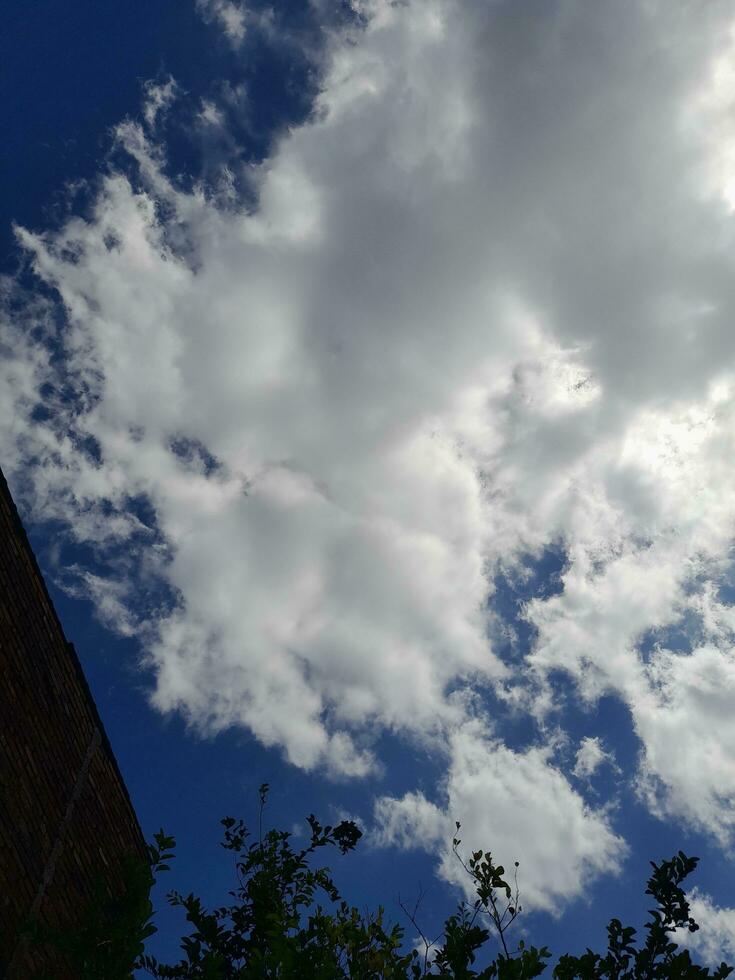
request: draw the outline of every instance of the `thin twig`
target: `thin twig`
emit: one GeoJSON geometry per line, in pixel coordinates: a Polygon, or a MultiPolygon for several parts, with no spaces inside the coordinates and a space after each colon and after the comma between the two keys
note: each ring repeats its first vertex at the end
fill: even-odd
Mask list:
{"type": "Polygon", "coordinates": [[[428,976],[428,959],[430,950],[435,946],[442,933],[434,940],[430,942],[417,922],[417,914],[425,893],[421,885],[419,885],[419,894],[414,905],[413,913],[409,911],[399,894],[398,899],[399,906],[410,921],[418,933],[424,945],[424,956],[423,975],[428,976]]]}

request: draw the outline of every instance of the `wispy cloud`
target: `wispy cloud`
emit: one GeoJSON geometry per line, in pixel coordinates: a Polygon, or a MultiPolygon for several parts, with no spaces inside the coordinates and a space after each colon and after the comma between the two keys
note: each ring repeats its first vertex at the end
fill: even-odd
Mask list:
{"type": "Polygon", "coordinates": [[[235,2],[231,0],[196,0],[198,9],[206,19],[215,21],[221,28],[232,43],[238,45],[242,42],[246,34],[248,13],[244,4],[235,2]]]}

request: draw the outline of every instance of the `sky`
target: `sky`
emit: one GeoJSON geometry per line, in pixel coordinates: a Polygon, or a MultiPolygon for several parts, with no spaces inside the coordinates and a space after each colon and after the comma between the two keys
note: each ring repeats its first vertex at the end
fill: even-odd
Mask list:
{"type": "Polygon", "coordinates": [[[0,459],[70,639],[76,644],[146,835],[162,826],[178,839],[177,863],[157,892],[161,926],[150,950],[174,959],[183,922],[164,907],[167,888],[192,889],[218,904],[234,881],[218,840],[220,816],[256,817],[258,784],[271,783],[268,820],[299,833],[305,814],[355,818],[365,832],[357,853],[334,863],[347,898],[401,915],[398,903],[425,891],[420,918],[432,934],[462,894],[463,876],[450,851],[455,819],[468,846],[488,848],[506,865],[518,859],[523,912],[515,934],[563,952],[601,945],[611,915],[642,924],[649,863],[683,849],[702,858],[691,897],[701,931],[685,939],[702,963],[735,957],[735,896],[731,891],[735,813],[735,573],[732,560],[735,502],[735,17],[720,0],[456,0],[247,3],[230,0],[162,0],[155,4],[37,2],[10,12],[0,44],[5,152],[0,163],[0,459]]]}

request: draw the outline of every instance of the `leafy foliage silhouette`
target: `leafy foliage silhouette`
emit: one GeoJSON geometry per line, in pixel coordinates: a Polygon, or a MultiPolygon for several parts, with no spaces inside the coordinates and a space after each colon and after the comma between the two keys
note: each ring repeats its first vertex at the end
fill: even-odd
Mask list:
{"type": "MultiPolygon", "coordinates": [[[[148,846],[148,864],[126,855],[121,861],[123,889],[122,896],[110,902],[103,878],[99,873],[92,885],[92,898],[84,916],[74,931],[62,931],[46,926],[37,920],[28,921],[23,937],[36,949],[53,950],[69,972],[80,980],[127,980],[143,957],[146,940],[158,930],[152,921],[154,914],[150,893],[158,875],[170,869],[167,862],[173,858],[174,839],[160,830],[148,846]]],[[[45,970],[37,975],[37,980],[57,980],[55,973],[45,970]]]]}
{"type": "MultiPolygon", "coordinates": [[[[145,951],[145,942],[156,930],[149,894],[158,874],[167,870],[176,841],[159,831],[150,847],[149,865],[127,865],[127,892],[123,899],[108,906],[98,902],[75,935],[60,936],[33,926],[28,933],[36,943],[51,943],[64,954],[79,980],[129,980],[136,970],[160,980],[310,980],[417,980],[428,975],[462,980],[531,980],[546,971],[551,951],[519,941],[514,951],[509,948],[507,933],[521,912],[516,861],[513,884],[507,881],[504,866],[494,864],[491,852],[478,850],[465,859],[460,852],[461,838],[454,836],[452,849],[471,881],[476,899],[460,902],[437,941],[427,940],[417,921],[418,902],[412,911],[400,903],[424,945],[406,951],[404,927],[387,922],[384,907],[364,914],[344,901],[327,867],[311,865],[317,853],[335,846],[343,855],[354,850],[362,834],[353,821],[345,820],[335,826],[323,825],[312,815],[307,818],[311,836],[306,847],[294,848],[290,833],[273,829],[262,833],[262,820],[269,785],[260,786],[260,831],[254,840],[242,820],[224,817],[222,847],[234,854],[238,885],[230,894],[232,903],[207,911],[195,894],[168,893],[169,904],[183,908],[191,931],[181,939],[182,960],[166,965],[145,951]],[[477,966],[478,953],[488,958],[494,936],[498,954],[484,966],[477,966]]],[[[714,972],[693,962],[687,949],[679,949],[671,935],[678,929],[698,930],[681,884],[695,869],[699,860],[680,852],[669,860],[655,864],[645,892],[654,899],[643,945],[636,947],[636,930],[613,918],[608,927],[608,949],[601,955],[588,948],[582,956],[562,955],[552,973],[554,980],[705,980],[724,980],[734,969],[723,962],[714,972]]]]}

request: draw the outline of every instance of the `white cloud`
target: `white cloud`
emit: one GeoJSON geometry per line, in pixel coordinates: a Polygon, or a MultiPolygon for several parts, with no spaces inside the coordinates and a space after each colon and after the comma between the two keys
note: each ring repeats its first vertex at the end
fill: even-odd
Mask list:
{"type": "Polygon", "coordinates": [[[204,125],[217,127],[222,125],[223,121],[223,115],[220,109],[212,102],[208,100],[202,100],[201,109],[198,118],[204,125]]]}
{"type": "Polygon", "coordinates": [[[248,12],[244,4],[233,2],[229,0],[197,0],[197,6],[204,18],[217,22],[228,38],[235,45],[239,45],[245,38],[248,12]]]}
{"type": "Polygon", "coordinates": [[[677,930],[673,937],[679,945],[689,947],[699,955],[705,964],[716,967],[723,961],[728,962],[735,958],[735,909],[719,907],[709,895],[696,888],[686,895],[690,905],[690,915],[700,927],[698,931],[691,933],[687,930],[677,930]]]}
{"type": "Polygon", "coordinates": [[[617,770],[613,754],[604,750],[600,738],[596,737],[585,737],[580,740],[576,755],[573,775],[579,778],[588,779],[593,776],[602,764],[607,762],[617,770]]]}
{"type": "Polygon", "coordinates": [[[127,604],[129,596],[128,590],[123,582],[111,581],[77,566],[69,566],[65,570],[70,577],[69,583],[65,588],[66,593],[72,597],[90,599],[95,605],[97,615],[104,624],[121,635],[131,637],[137,635],[139,624],[131,614],[127,604]]]}
{"type": "Polygon", "coordinates": [[[178,88],[174,79],[170,76],[164,81],[157,82],[151,81],[146,82],[143,87],[144,93],[144,100],[142,110],[144,119],[150,128],[154,128],[160,117],[166,113],[178,95],[178,88]]]}
{"type": "Polygon", "coordinates": [[[584,893],[586,885],[599,873],[617,873],[628,850],[625,842],[612,831],[606,811],[591,809],[554,766],[548,749],[532,748],[522,752],[515,751],[485,733],[477,723],[469,723],[452,736],[446,788],[446,804],[439,808],[420,793],[412,792],[399,799],[383,797],[376,801],[374,838],[379,844],[438,850],[441,855],[440,874],[470,892],[472,883],[450,848],[457,819],[460,823],[461,853],[468,854],[477,849],[490,850],[496,862],[512,872],[514,861],[519,860],[518,882],[524,909],[543,909],[558,915],[568,901],[584,893]]]}
{"type": "Polygon", "coordinates": [[[697,648],[689,656],[660,650],[650,665],[651,690],[639,695],[634,706],[635,724],[644,746],[641,770],[643,779],[641,788],[653,809],[661,813],[682,814],[694,824],[706,828],[725,844],[729,842],[735,821],[735,724],[732,707],[735,696],[735,657],[732,650],[706,646],[697,648]]]}
{"type": "Polygon", "coordinates": [[[433,850],[436,845],[444,843],[451,837],[453,825],[445,813],[436,805],[428,800],[421,792],[412,791],[399,798],[383,796],[376,800],[374,809],[375,825],[370,834],[370,841],[377,846],[396,846],[402,849],[418,849],[433,850]]]}
{"type": "MultiPolygon", "coordinates": [[[[370,737],[383,730],[452,743],[467,718],[466,700],[446,692],[502,684],[540,717],[554,710],[550,674],[566,669],[589,702],[610,691],[626,701],[639,737],[649,802],[727,839],[732,822],[735,746],[726,726],[708,735],[705,720],[731,682],[732,613],[715,599],[727,567],[735,513],[732,495],[735,361],[732,224],[721,150],[732,138],[727,85],[707,96],[730,39],[723,11],[654,4],[493,4],[431,0],[397,5],[376,0],[362,6],[368,24],[330,35],[322,86],[312,118],[282,137],[268,160],[249,174],[259,203],[250,213],[218,205],[199,187],[187,194],[165,178],[165,153],[132,121],[119,126],[118,139],[140,168],[136,183],[119,172],[106,176],[93,214],[47,234],[19,233],[39,277],[57,289],[67,312],[63,369],[27,331],[49,312],[7,304],[0,429],[4,466],[31,482],[33,514],[69,520],[71,533],[107,552],[134,539],[103,608],[126,629],[135,621],[156,676],[155,703],[209,730],[242,724],[300,765],[359,775],[374,767],[370,737]],[[539,634],[524,671],[499,662],[487,639],[493,572],[558,543],[568,557],[561,595],[534,599],[524,612],[539,634]],[[708,635],[676,655],[662,647],[649,662],[640,642],[652,631],[697,620],[708,635]],[[168,614],[140,614],[140,581],[130,564],[142,561],[180,600],[168,614]],[[685,752],[693,773],[671,751],[673,731],[699,732],[685,752]],[[129,504],[147,498],[157,527],[143,528],[129,504]],[[42,382],[50,414],[45,420],[32,411],[42,382]],[[102,463],[80,449],[98,445],[102,463]]],[[[560,892],[575,893],[587,869],[613,867],[611,831],[568,787],[543,753],[482,744],[489,788],[467,768],[476,748],[457,749],[457,800],[471,808],[497,783],[520,800],[534,786],[578,822],[582,837],[560,892]],[[500,769],[513,761],[518,783],[506,788],[500,769]]],[[[205,6],[237,42],[246,27],[244,7],[211,2],[205,6]]],[[[553,900],[540,877],[529,887],[540,904],[553,900]]],[[[151,89],[144,113],[159,111],[151,89]]]]}

